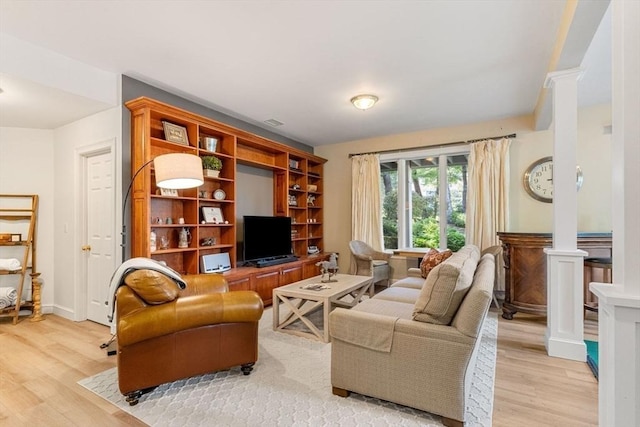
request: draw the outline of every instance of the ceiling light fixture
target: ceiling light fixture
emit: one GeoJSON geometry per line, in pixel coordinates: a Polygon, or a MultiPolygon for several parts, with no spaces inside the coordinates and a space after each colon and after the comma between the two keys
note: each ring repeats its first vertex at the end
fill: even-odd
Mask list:
{"type": "Polygon", "coordinates": [[[265,120],[264,123],[265,123],[271,126],[275,127],[283,125],[284,123],[272,118],[272,119],[265,120]]]}
{"type": "Polygon", "coordinates": [[[374,95],[364,94],[362,95],[358,95],[352,98],[351,98],[350,102],[357,108],[361,110],[366,110],[374,106],[377,101],[378,101],[378,97],[374,95]]]}

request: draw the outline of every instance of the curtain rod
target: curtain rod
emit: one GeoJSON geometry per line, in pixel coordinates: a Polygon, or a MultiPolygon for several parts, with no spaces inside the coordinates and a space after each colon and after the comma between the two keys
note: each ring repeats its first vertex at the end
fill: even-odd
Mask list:
{"type": "Polygon", "coordinates": [[[460,141],[422,147],[413,147],[409,148],[397,149],[384,150],[373,152],[353,153],[349,154],[349,158],[360,155],[371,154],[394,153],[399,153],[409,151],[413,151],[423,149],[439,148],[452,146],[459,145],[465,145],[473,143],[490,139],[513,138],[517,137],[515,133],[512,134],[497,136],[488,137],[464,141],[460,141]]]}

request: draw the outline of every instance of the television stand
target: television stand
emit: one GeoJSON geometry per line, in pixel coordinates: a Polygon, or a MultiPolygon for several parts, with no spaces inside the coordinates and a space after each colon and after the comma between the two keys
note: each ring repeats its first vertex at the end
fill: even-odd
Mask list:
{"type": "Polygon", "coordinates": [[[298,257],[291,255],[284,255],[280,256],[277,256],[265,258],[258,260],[253,262],[255,266],[259,268],[276,265],[290,262],[297,261],[298,257]]]}

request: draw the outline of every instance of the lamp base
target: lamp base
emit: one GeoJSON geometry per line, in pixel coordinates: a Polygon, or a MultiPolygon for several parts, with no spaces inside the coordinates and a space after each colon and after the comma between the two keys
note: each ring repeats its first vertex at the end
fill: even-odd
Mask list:
{"type": "Polygon", "coordinates": [[[107,349],[107,355],[109,356],[113,356],[117,354],[117,343],[116,339],[114,339],[108,344],[107,349]]]}

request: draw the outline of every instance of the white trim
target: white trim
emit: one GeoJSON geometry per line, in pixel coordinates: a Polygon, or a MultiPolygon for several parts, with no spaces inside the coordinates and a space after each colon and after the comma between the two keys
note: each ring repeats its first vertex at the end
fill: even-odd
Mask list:
{"type": "Polygon", "coordinates": [[[75,312],[72,309],[55,304],[54,304],[50,307],[52,307],[52,313],[56,315],[72,321],[77,321],[76,316],[77,312],[75,312]]]}
{"type": "MultiPolygon", "coordinates": [[[[97,143],[76,148],[75,153],[75,172],[76,192],[75,196],[76,204],[74,219],[76,224],[80,224],[79,231],[76,236],[75,248],[79,248],[86,243],[84,239],[87,233],[86,212],[86,187],[87,159],[92,156],[102,154],[110,154],[112,167],[111,173],[114,179],[113,205],[116,213],[112,231],[113,236],[119,235],[117,226],[122,220],[119,214],[121,204],[119,200],[120,178],[118,172],[120,168],[116,160],[117,138],[114,137],[97,143]]],[[[88,290],[86,280],[87,275],[86,264],[81,251],[76,251],[74,258],[75,281],[74,286],[74,307],[75,315],[73,320],[80,321],[87,320],[87,298],[88,290]]],[[[112,254],[119,254],[117,245],[118,239],[113,238],[112,254]]],[[[113,272],[117,268],[114,255],[113,272]]]]}
{"type": "Polygon", "coordinates": [[[380,153],[380,162],[387,162],[397,160],[406,160],[425,157],[436,157],[442,155],[446,155],[450,156],[454,155],[467,154],[470,152],[470,144],[463,145],[449,146],[451,147],[444,146],[432,148],[422,148],[410,151],[404,151],[385,153],[380,153]]]}
{"type": "MultiPolygon", "coordinates": [[[[409,191],[412,187],[411,177],[408,172],[410,160],[432,157],[438,157],[438,190],[441,198],[446,198],[448,184],[447,175],[447,157],[459,155],[468,155],[470,151],[470,144],[465,145],[445,146],[387,153],[381,153],[379,157],[380,163],[396,162],[397,166],[398,203],[397,207],[398,225],[397,233],[398,243],[398,248],[406,248],[413,247],[412,236],[412,226],[409,220],[412,210],[412,202],[409,191]]],[[[447,235],[447,229],[440,224],[439,232],[440,249],[446,249],[447,235]]],[[[438,218],[446,218],[446,203],[441,203],[439,199],[439,205],[438,218]]]]}
{"type": "Polygon", "coordinates": [[[408,247],[411,240],[411,229],[407,225],[408,213],[411,212],[412,207],[411,198],[406,198],[407,190],[407,186],[410,185],[407,173],[406,160],[397,160],[398,170],[398,206],[397,204],[398,211],[398,247],[408,247]]]}
{"type": "Polygon", "coordinates": [[[444,218],[446,223],[447,215],[447,204],[442,202],[443,198],[446,203],[446,197],[448,193],[447,161],[447,157],[451,155],[439,154],[438,169],[438,178],[439,196],[439,211],[438,213],[440,221],[439,226],[439,250],[447,249],[447,228],[445,224],[444,228],[441,223],[444,218]]]}

